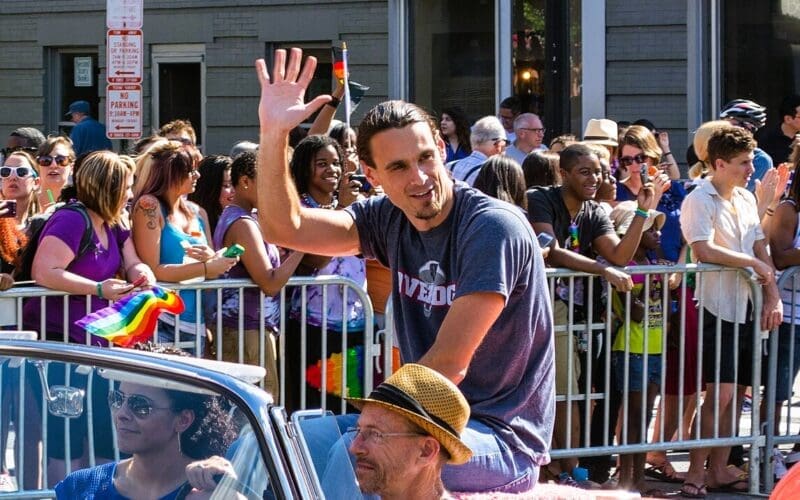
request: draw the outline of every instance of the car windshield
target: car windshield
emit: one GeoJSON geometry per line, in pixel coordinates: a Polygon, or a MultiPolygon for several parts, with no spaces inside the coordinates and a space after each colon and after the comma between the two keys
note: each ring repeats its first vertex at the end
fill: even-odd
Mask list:
{"type": "Polygon", "coordinates": [[[0,498],[11,492],[30,498],[85,498],[102,493],[111,497],[179,499],[191,493],[203,493],[205,498],[274,498],[271,484],[276,484],[264,462],[253,428],[244,411],[227,398],[208,389],[165,376],[161,377],[136,373],[130,370],[31,358],[7,356],[0,358],[0,386],[2,397],[0,410],[0,498]]]}

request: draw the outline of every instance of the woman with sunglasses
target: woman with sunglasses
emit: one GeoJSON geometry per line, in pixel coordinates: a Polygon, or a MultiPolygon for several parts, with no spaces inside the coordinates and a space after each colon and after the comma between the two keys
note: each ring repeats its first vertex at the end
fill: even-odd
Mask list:
{"type": "Polygon", "coordinates": [[[108,393],[108,402],[120,452],[132,455],[126,459],[71,473],[55,487],[56,499],[91,498],[106,498],[123,499],[156,498],[162,500],[173,500],[190,490],[185,473],[186,466],[194,461],[216,456],[224,456],[235,437],[234,426],[220,405],[217,397],[182,391],[171,390],[123,381],[118,388],[108,393]]]}
{"type": "Polygon", "coordinates": [[[69,181],[72,174],[75,158],[75,154],[73,150],[71,141],[64,136],[49,137],[39,148],[37,158],[41,179],[38,194],[38,201],[41,207],[48,208],[58,200],[62,190],[69,181]]]}
{"type": "Polygon", "coordinates": [[[39,205],[36,195],[40,180],[34,166],[35,161],[32,155],[24,151],[13,151],[6,157],[0,169],[0,192],[2,199],[15,202],[16,215],[15,219],[18,227],[24,229],[29,218],[39,213],[39,205]]]}
{"type": "MultiPolygon", "coordinates": [[[[619,179],[617,186],[617,201],[636,200],[637,195],[642,186],[642,171],[650,181],[653,176],[649,172],[656,170],[659,176],[666,175],[660,165],[662,151],[659,147],[653,134],[645,127],[638,125],[633,125],[624,132],[619,141],[619,167],[617,172],[619,179]]],[[[686,191],[680,182],[671,182],[668,189],[663,193],[656,209],[666,215],[666,221],[661,231],[661,254],[656,257],[673,262],[678,261],[682,243],[682,238],[679,219],[682,202],[686,195],[686,191]]]]}
{"type": "MultiPolygon", "coordinates": [[[[200,210],[197,205],[185,199],[186,195],[194,192],[199,174],[194,156],[181,142],[169,141],[154,146],[146,152],[152,163],[146,178],[142,180],[142,190],[135,199],[132,224],[135,247],[142,260],[151,267],[159,281],[176,282],[191,280],[216,279],[238,262],[237,258],[223,257],[224,248],[216,253],[208,244],[210,240],[207,224],[199,214],[200,210]]],[[[179,292],[186,306],[176,326],[174,316],[163,316],[159,321],[159,339],[163,342],[176,343],[176,332],[184,342],[180,347],[202,356],[206,334],[205,320],[201,303],[198,311],[195,291],[187,290],[179,292]]]]}

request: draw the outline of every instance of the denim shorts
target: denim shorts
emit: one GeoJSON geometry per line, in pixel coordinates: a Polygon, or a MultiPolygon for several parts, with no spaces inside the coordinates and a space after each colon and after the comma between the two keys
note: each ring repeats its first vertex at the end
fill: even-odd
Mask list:
{"type": "MultiPolygon", "coordinates": [[[[641,354],[629,353],[629,367],[628,390],[632,392],[640,392],[643,390],[642,381],[644,366],[644,355],[641,354]]],[[[659,387],[661,382],[662,358],[660,354],[654,355],[652,354],[647,356],[647,383],[659,387]]],[[[625,352],[621,351],[612,351],[612,365],[614,373],[614,380],[618,391],[622,392],[624,388],[625,352]]]]}

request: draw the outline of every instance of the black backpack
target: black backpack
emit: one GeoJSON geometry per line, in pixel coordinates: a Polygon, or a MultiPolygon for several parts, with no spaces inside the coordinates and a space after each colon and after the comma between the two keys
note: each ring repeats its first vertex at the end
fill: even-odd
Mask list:
{"type": "Polygon", "coordinates": [[[32,276],[31,272],[34,259],[39,243],[42,231],[50,217],[59,210],[70,210],[78,212],[83,216],[84,222],[84,229],[77,254],[75,255],[75,259],[85,254],[95,246],[93,240],[93,227],[86,208],[82,203],[75,201],[61,205],[53,211],[35,216],[29,219],[26,233],[28,241],[24,248],[21,250],[18,262],[15,269],[14,276],[15,281],[27,281],[32,280],[32,276]]]}

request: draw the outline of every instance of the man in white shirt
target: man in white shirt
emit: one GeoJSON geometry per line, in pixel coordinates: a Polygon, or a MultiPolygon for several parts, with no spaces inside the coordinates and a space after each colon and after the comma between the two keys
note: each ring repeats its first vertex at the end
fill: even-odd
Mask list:
{"type": "Polygon", "coordinates": [[[472,153],[467,157],[457,161],[448,163],[446,167],[452,172],[454,179],[463,181],[471,186],[474,182],[483,163],[490,157],[504,152],[508,143],[505,131],[499,119],[493,116],[485,116],[477,121],[471,128],[470,138],[472,153]]]}
{"type": "MultiPolygon", "coordinates": [[[[715,131],[708,141],[708,159],[713,174],[711,178],[688,195],[684,201],[680,220],[683,234],[696,261],[753,270],[763,289],[763,306],[760,319],[760,330],[771,330],[779,325],[782,319],[782,306],[775,281],[774,268],[760,223],[755,198],[745,187],[754,171],[753,160],[756,144],[751,134],[741,128],[726,128],[715,131]]],[[[719,437],[731,437],[735,431],[731,418],[734,400],[741,403],[746,386],[751,385],[753,352],[754,318],[749,318],[752,308],[749,285],[738,273],[718,272],[699,274],[697,293],[704,308],[701,314],[703,325],[703,372],[707,394],[700,414],[702,439],[713,437],[715,423],[719,424],[719,437]],[[714,408],[718,403],[719,413],[715,413],[714,408]]],[[[690,453],[690,466],[681,492],[688,496],[704,496],[706,490],[719,489],[747,491],[748,481],[740,477],[735,469],[727,466],[730,447],[692,449],[690,453]],[[709,461],[708,472],[704,468],[707,457],[709,461]]]]}

